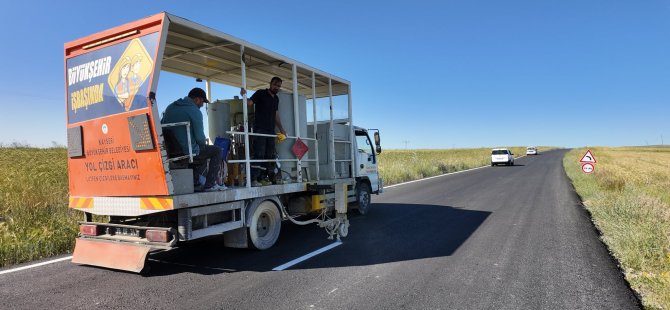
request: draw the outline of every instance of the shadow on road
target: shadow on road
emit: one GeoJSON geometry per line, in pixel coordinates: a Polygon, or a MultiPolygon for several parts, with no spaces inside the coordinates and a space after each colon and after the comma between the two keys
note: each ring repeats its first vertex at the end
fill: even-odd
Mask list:
{"type": "MultiPolygon", "coordinates": [[[[342,238],[343,244],[330,251],[294,266],[290,269],[304,269],[361,266],[447,256],[452,255],[489,216],[490,212],[468,210],[449,206],[417,204],[373,204],[371,212],[367,216],[350,215],[350,227],[348,237],[342,238]]],[[[181,247],[167,252],[151,255],[148,263],[151,268],[150,276],[159,276],[182,273],[215,274],[242,271],[270,271],[275,267],[314,251],[332,243],[323,229],[314,225],[298,226],[284,221],[279,241],[271,249],[263,251],[225,248],[221,237],[188,243],[181,247]]]]}

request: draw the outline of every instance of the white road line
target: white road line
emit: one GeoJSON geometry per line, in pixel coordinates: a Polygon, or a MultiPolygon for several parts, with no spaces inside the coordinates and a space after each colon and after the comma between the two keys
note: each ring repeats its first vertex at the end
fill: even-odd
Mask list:
{"type": "Polygon", "coordinates": [[[342,242],[341,241],[337,241],[327,246],[298,258],[279,266],[272,269],[274,271],[281,271],[291,267],[292,266],[308,259],[315,256],[332,249],[342,244],[342,242]]]}
{"type": "Polygon", "coordinates": [[[445,176],[455,174],[471,171],[488,167],[489,166],[484,166],[480,167],[474,168],[471,169],[458,171],[439,175],[421,179],[396,184],[388,186],[384,186],[384,189],[390,188],[403,185],[414,183],[422,181],[428,180],[445,176]]]}
{"type": "Polygon", "coordinates": [[[39,263],[21,267],[2,271],[0,271],[0,275],[24,270],[28,269],[42,266],[71,259],[73,257],[71,256],[67,256],[69,257],[65,257],[57,259],[39,263]]]}
{"type": "MultiPolygon", "coordinates": [[[[428,180],[445,176],[450,175],[466,172],[475,170],[489,167],[488,164],[487,166],[483,166],[475,168],[448,173],[430,177],[425,178],[406,182],[402,183],[395,184],[388,186],[384,186],[384,189],[386,189],[398,186],[414,183],[422,181],[428,180]]],[[[515,158],[516,159],[521,158],[527,156],[525,155],[515,158]]]]}

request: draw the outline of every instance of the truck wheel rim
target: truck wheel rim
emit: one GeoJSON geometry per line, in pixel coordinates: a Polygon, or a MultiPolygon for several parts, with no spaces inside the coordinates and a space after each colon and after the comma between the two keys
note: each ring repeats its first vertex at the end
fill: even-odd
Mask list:
{"type": "Polygon", "coordinates": [[[370,198],[369,194],[365,191],[361,191],[359,199],[360,201],[361,206],[362,206],[365,208],[369,204],[370,198]]]}
{"type": "Polygon", "coordinates": [[[257,235],[262,238],[263,237],[267,236],[267,235],[269,231],[269,227],[271,224],[270,216],[266,213],[262,213],[259,217],[257,223],[256,232],[257,230],[257,235]]]}

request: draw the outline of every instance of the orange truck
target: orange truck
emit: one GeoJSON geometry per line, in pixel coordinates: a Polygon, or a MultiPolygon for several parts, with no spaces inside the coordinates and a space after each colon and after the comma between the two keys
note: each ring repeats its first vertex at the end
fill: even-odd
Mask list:
{"type": "Polygon", "coordinates": [[[301,225],[316,224],[325,229],[331,238],[347,236],[349,223],[346,215],[351,208],[364,215],[370,209],[371,195],[382,193],[383,185],[378,172],[378,156],[381,152],[379,132],[352,125],[351,82],[225,33],[164,12],[69,42],[64,45],[69,185],[69,207],[84,212],[72,259],[74,263],[138,272],[145,270],[146,257],[153,251],[173,249],[184,242],[212,235],[223,235],[225,246],[241,248],[267,249],[277,241],[283,221],[301,225]],[[261,134],[250,132],[254,121],[246,97],[212,100],[207,107],[209,141],[227,141],[219,182],[228,186],[226,190],[214,192],[194,192],[194,168],[199,166],[191,149],[172,152],[175,143],[168,138],[166,128],[189,127],[189,122],[162,124],[155,96],[161,72],[169,72],[204,81],[208,99],[212,97],[212,83],[253,90],[266,88],[270,77],[279,76],[284,80],[285,91],[279,93],[279,112],[287,134],[285,141],[277,146],[277,157],[273,159],[253,159],[249,156],[253,137],[261,134]],[[270,161],[280,176],[271,183],[258,187],[251,187],[250,168],[270,161]],[[346,118],[333,119],[333,101],[345,102],[347,106],[346,118]],[[329,105],[330,116],[322,119],[317,118],[318,103],[329,105]]]}

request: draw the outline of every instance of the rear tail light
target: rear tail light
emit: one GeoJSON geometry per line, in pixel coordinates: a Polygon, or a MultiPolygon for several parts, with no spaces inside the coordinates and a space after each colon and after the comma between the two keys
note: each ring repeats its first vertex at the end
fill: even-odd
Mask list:
{"type": "Polygon", "coordinates": [[[147,230],[145,235],[147,240],[151,242],[168,242],[169,240],[170,234],[168,231],[158,230],[147,230]]]}
{"type": "Polygon", "coordinates": [[[80,233],[81,235],[96,236],[98,235],[98,229],[97,225],[94,225],[86,224],[84,225],[80,225],[80,233]]]}

